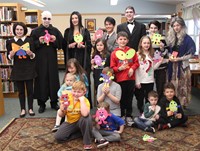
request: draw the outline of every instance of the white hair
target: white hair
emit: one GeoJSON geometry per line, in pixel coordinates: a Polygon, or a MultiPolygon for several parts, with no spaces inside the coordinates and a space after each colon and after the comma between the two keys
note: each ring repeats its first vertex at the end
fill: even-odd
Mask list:
{"type": "Polygon", "coordinates": [[[51,12],[47,11],[43,11],[41,14],[42,18],[47,17],[52,18],[52,16],[51,12]]]}

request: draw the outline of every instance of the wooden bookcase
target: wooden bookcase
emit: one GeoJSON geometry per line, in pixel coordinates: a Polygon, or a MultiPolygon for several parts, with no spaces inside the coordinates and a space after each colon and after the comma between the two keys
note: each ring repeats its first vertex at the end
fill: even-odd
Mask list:
{"type": "Polygon", "coordinates": [[[25,22],[25,12],[20,9],[24,6],[18,3],[0,3],[0,68],[1,78],[0,83],[4,97],[17,97],[18,95],[15,88],[14,83],[9,79],[12,66],[12,62],[7,59],[6,40],[13,37],[14,36],[13,33],[12,28],[14,23],[17,22],[25,22]]]}
{"type": "Polygon", "coordinates": [[[28,28],[28,32],[27,35],[30,35],[32,29],[36,28],[37,27],[42,23],[41,20],[41,10],[28,10],[26,11],[25,12],[25,22],[28,28]]]}

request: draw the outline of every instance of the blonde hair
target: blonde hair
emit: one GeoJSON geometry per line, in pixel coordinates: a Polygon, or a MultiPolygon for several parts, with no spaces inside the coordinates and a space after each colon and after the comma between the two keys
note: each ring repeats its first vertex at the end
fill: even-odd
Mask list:
{"type": "Polygon", "coordinates": [[[106,102],[101,102],[96,106],[99,108],[105,108],[105,109],[108,113],[110,110],[110,104],[106,102]]]}
{"type": "Polygon", "coordinates": [[[84,82],[80,81],[75,81],[72,86],[72,89],[75,90],[81,90],[86,91],[87,90],[85,85],[84,82]]]}
{"type": "Polygon", "coordinates": [[[74,81],[76,80],[76,76],[74,74],[70,73],[66,73],[65,78],[66,80],[66,77],[73,77],[74,81]]]}

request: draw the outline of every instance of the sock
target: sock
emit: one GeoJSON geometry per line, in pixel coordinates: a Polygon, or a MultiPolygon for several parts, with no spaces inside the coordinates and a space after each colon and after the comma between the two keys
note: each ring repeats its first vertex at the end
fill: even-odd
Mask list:
{"type": "Polygon", "coordinates": [[[169,128],[171,128],[171,124],[169,123],[167,124],[169,128]]]}

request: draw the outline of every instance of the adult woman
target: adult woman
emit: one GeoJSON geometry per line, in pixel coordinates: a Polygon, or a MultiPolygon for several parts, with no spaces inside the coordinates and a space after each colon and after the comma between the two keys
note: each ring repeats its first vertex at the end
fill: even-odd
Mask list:
{"type": "Polygon", "coordinates": [[[76,11],[73,11],[70,17],[70,27],[65,30],[64,35],[63,49],[65,54],[65,64],[69,58],[76,58],[84,69],[85,69],[88,75],[89,75],[90,71],[90,60],[91,46],[92,48],[91,42],[90,35],[89,31],[85,28],[83,27],[82,22],[82,17],[80,13],[76,11]],[[77,41],[77,40],[73,38],[78,35],[83,37],[83,40],[81,41],[77,41]]]}
{"type": "Polygon", "coordinates": [[[175,85],[176,89],[177,97],[178,97],[183,107],[186,107],[191,100],[190,94],[191,92],[191,75],[189,65],[189,60],[193,54],[194,54],[196,49],[195,44],[191,37],[190,36],[186,34],[186,26],[184,20],[180,17],[177,16],[172,19],[171,23],[171,27],[169,30],[167,39],[169,43],[170,48],[169,52],[170,52],[168,67],[168,79],[170,83],[170,81],[175,85]]]}
{"type": "MultiPolygon", "coordinates": [[[[154,72],[156,87],[159,96],[159,100],[163,95],[164,89],[164,85],[166,81],[166,74],[167,66],[168,58],[167,60],[168,54],[167,56],[168,50],[165,40],[163,36],[159,44],[152,43],[152,47],[154,48],[155,54],[155,55],[158,54],[163,57],[163,61],[162,63],[154,72]]],[[[152,38],[154,34],[159,34],[160,26],[161,28],[161,23],[156,20],[149,22],[149,36],[152,38]]]]}

